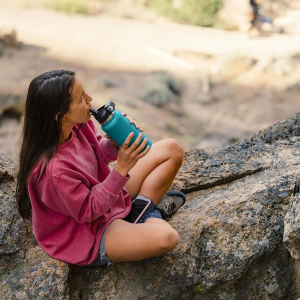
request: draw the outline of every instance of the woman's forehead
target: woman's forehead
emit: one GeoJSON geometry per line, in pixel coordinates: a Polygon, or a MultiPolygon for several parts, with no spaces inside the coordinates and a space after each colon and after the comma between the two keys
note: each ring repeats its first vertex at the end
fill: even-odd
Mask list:
{"type": "Polygon", "coordinates": [[[72,98],[79,98],[83,91],[83,87],[81,82],[79,78],[75,76],[75,80],[72,92],[72,98]]]}

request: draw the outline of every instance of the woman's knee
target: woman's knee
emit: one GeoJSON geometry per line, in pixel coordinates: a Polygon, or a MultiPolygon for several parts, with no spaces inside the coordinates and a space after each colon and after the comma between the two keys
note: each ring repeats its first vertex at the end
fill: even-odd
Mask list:
{"type": "Polygon", "coordinates": [[[184,154],[184,150],[183,148],[176,139],[171,138],[167,138],[168,146],[169,152],[170,150],[171,157],[175,159],[181,164],[183,160],[184,154]]]}
{"type": "Polygon", "coordinates": [[[178,245],[179,241],[179,235],[177,231],[172,228],[168,229],[166,229],[161,232],[160,242],[160,246],[167,252],[172,250],[178,245]]]}

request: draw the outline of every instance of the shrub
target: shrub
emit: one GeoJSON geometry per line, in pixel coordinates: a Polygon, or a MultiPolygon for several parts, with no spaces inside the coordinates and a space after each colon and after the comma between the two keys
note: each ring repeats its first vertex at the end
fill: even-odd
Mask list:
{"type": "Polygon", "coordinates": [[[160,107],[164,106],[166,104],[174,99],[174,96],[167,86],[162,83],[158,82],[149,82],[146,86],[143,92],[142,97],[143,100],[155,106],[160,107]]]}
{"type": "Polygon", "coordinates": [[[63,11],[67,13],[73,13],[88,14],[89,10],[89,8],[86,0],[47,0],[45,4],[47,8],[48,7],[59,11],[63,11]]]}
{"type": "Polygon", "coordinates": [[[150,8],[154,9],[158,14],[171,18],[175,21],[187,24],[203,26],[210,27],[214,25],[217,19],[217,14],[222,5],[222,0],[148,0],[148,4],[150,8]]]}
{"type": "Polygon", "coordinates": [[[179,102],[179,97],[181,93],[182,87],[182,83],[176,78],[167,72],[163,71],[158,71],[151,75],[146,82],[142,94],[142,99],[147,102],[148,102],[157,107],[161,107],[172,101],[175,102],[179,102]]]}

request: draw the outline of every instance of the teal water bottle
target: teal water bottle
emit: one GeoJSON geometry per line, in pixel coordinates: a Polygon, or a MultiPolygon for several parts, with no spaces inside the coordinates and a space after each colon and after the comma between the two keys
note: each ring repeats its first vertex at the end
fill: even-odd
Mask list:
{"type": "MultiPolygon", "coordinates": [[[[129,120],[119,112],[120,111],[115,110],[115,102],[109,102],[101,107],[97,110],[91,108],[90,112],[101,125],[102,130],[110,136],[114,141],[118,143],[118,145],[122,146],[128,136],[132,132],[134,132],[134,135],[129,145],[130,147],[141,132],[140,130],[136,128],[134,124],[131,124],[129,120]]],[[[152,143],[149,138],[145,148],[141,152],[145,150],[149,144],[151,149],[152,143]]],[[[146,137],[144,133],[142,139],[140,145],[146,137]]]]}

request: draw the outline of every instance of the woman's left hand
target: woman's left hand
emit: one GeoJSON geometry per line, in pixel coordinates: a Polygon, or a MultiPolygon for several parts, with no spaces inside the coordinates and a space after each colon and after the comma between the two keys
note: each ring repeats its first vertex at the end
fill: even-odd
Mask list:
{"type": "MultiPolygon", "coordinates": [[[[122,113],[122,115],[126,117],[130,122],[130,123],[136,125],[134,126],[142,132],[143,132],[143,129],[140,127],[139,127],[138,123],[125,113],[122,113]]],[[[118,150],[120,146],[112,139],[109,135],[105,134],[104,137],[110,139],[111,142],[118,150]]]]}

